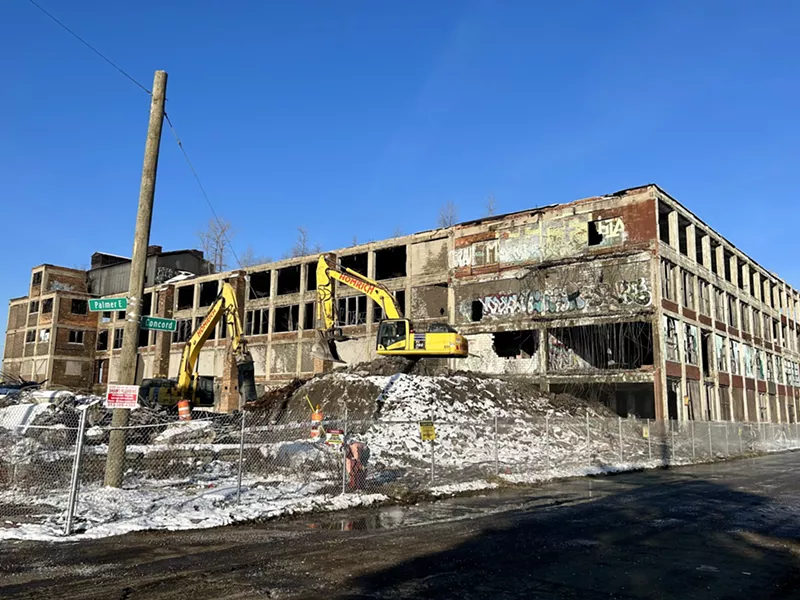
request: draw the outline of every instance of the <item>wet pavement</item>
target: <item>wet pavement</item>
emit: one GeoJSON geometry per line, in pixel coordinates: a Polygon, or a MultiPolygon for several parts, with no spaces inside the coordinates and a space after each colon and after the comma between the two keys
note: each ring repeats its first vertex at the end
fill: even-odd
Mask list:
{"type": "Polygon", "coordinates": [[[0,549],[0,598],[188,598],[365,598],[800,598],[800,452],[716,464],[565,481],[532,488],[507,490],[404,507],[391,506],[191,532],[145,532],[79,543],[4,542],[0,549]]]}

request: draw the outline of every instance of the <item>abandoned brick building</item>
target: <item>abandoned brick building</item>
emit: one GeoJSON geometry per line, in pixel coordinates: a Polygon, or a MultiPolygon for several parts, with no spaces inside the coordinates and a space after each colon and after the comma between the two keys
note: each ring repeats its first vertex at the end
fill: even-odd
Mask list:
{"type": "MultiPolygon", "coordinates": [[[[678,419],[794,422],[800,390],[798,340],[800,297],[788,284],[753,261],[654,184],[607,195],[486,218],[449,227],[335,251],[342,264],[378,280],[392,290],[417,328],[445,320],[469,338],[471,357],[453,360],[451,367],[501,375],[533,377],[544,390],[600,399],[622,415],[678,419]]],[[[148,332],[141,335],[139,376],[176,375],[181,348],[216,297],[220,279],[229,281],[241,296],[244,328],[256,363],[257,382],[265,387],[298,376],[309,376],[322,365],[309,356],[315,322],[315,255],[168,283],[154,279],[148,290],[150,313],[179,320],[174,334],[148,332]]],[[[48,266],[34,268],[29,296],[11,300],[3,371],[31,378],[48,378],[50,385],[101,389],[115,379],[122,329],[114,315],[85,313],[83,303],[87,297],[120,295],[125,289],[82,288],[77,281],[98,281],[96,274],[48,266]],[[50,292],[57,297],[57,322],[42,305],[50,292]],[[63,344],[50,342],[50,330],[56,327],[63,344]],[[57,289],[64,277],[74,283],[69,291],[57,289]]],[[[350,288],[337,287],[339,315],[349,341],[338,344],[341,357],[350,363],[374,359],[374,338],[382,309],[350,288]]],[[[218,382],[231,374],[224,332],[219,326],[201,354],[198,372],[218,382]]],[[[230,410],[239,401],[220,395],[219,410],[230,410]]],[[[203,260],[195,255],[196,264],[181,270],[204,273],[203,260]]]]}

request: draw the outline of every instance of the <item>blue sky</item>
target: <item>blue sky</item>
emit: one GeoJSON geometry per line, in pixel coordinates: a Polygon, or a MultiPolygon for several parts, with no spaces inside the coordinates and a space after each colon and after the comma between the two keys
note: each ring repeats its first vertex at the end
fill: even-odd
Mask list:
{"type": "MultiPolygon", "coordinates": [[[[169,71],[168,111],[218,212],[235,227],[234,247],[277,258],[290,248],[301,225],[324,248],[432,228],[442,203],[455,202],[462,220],[480,217],[491,194],[500,213],[570,200],[655,181],[740,248],[794,285],[800,285],[797,226],[800,208],[791,186],[800,165],[798,112],[800,41],[800,3],[786,1],[554,2],[509,1],[297,2],[142,0],[135,3],[37,0],[149,88],[155,68],[169,71]]],[[[46,262],[69,266],[86,265],[93,250],[130,255],[149,103],[149,97],[24,0],[7,0],[0,5],[0,52],[6,85],[0,99],[0,171],[4,219],[0,301],[26,294],[31,266],[46,262]]],[[[172,249],[197,246],[196,234],[212,216],[170,134],[164,129],[151,242],[172,249]]],[[[5,330],[6,308],[1,309],[0,326],[5,330]]]]}

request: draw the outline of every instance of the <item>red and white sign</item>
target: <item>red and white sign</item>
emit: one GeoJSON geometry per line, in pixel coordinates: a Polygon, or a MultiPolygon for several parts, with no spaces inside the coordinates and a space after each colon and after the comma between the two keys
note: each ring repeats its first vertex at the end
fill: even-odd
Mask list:
{"type": "Polygon", "coordinates": [[[139,386],[135,385],[109,385],[107,390],[106,403],[106,408],[126,408],[128,409],[137,408],[138,404],[139,386]]]}

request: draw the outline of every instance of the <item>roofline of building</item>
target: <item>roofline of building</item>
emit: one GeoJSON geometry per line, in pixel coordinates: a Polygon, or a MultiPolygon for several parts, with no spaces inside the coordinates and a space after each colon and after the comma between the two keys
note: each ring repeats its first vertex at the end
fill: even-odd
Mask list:
{"type": "Polygon", "coordinates": [[[69,267],[66,267],[49,263],[42,263],[31,268],[31,271],[44,267],[47,267],[69,271],[77,273],[85,273],[86,271],[69,267]]]}

